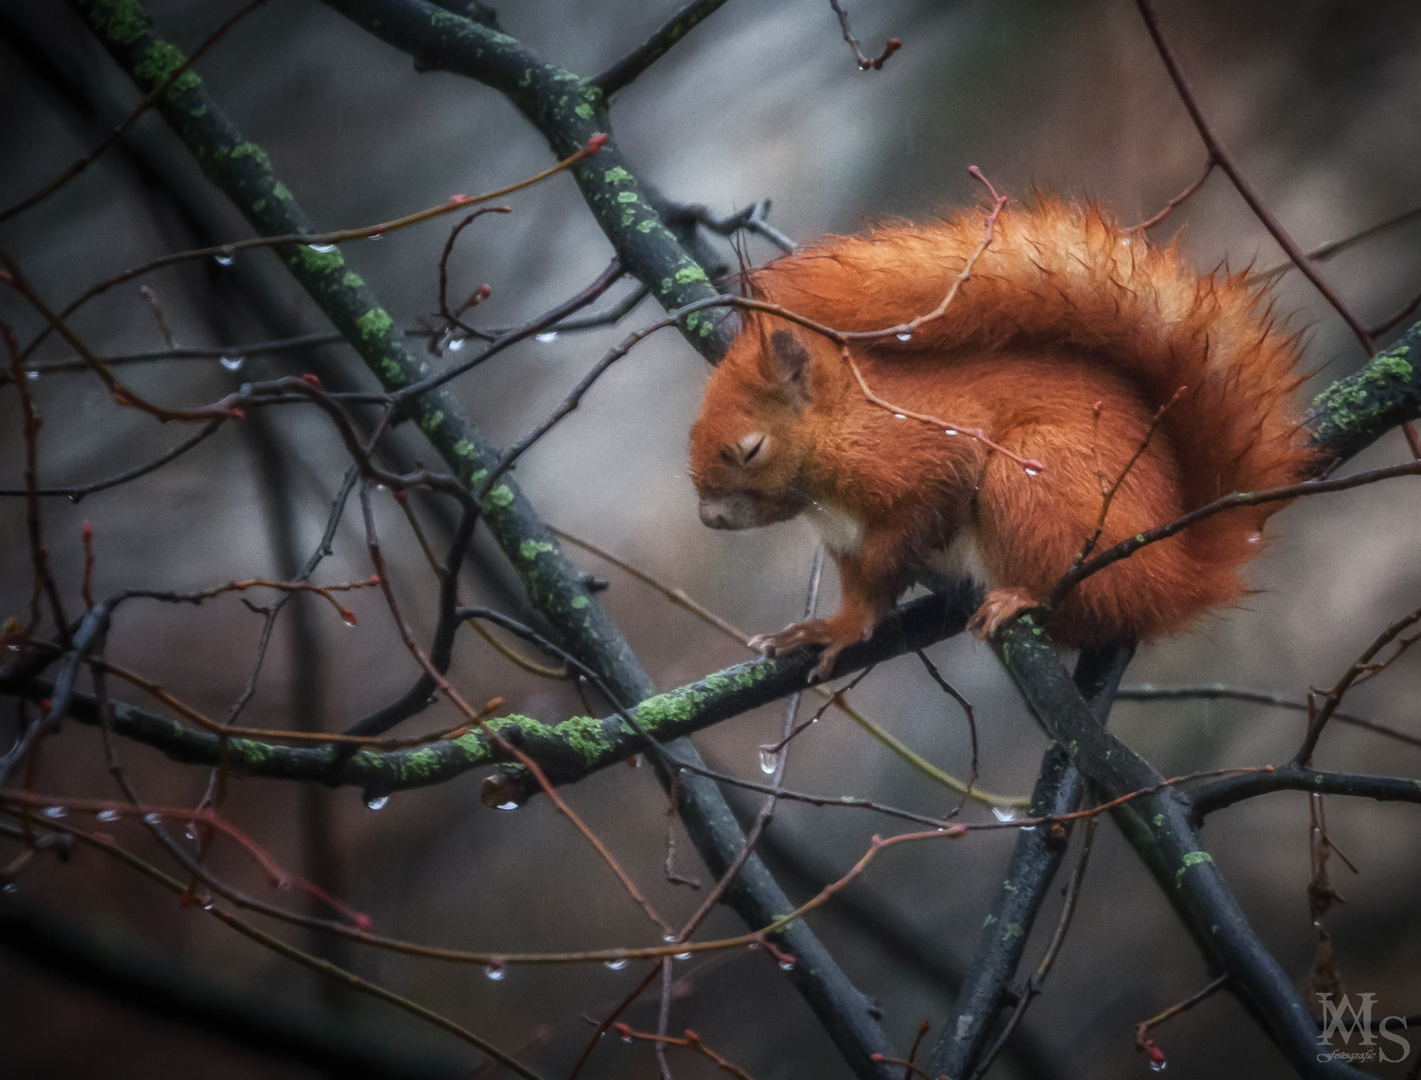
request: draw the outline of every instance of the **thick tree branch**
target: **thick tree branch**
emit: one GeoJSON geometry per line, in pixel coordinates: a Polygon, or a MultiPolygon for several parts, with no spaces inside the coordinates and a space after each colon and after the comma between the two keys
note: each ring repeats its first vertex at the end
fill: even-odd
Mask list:
{"type": "MultiPolygon", "coordinates": [[[[1001,1008],[1009,1004],[1009,990],[1036,918],[1065,855],[1070,835],[1069,823],[1058,828],[1019,832],[1003,882],[994,896],[951,1014],[943,1026],[931,1060],[930,1075],[969,1076],[987,1045],[1001,1008]]],[[[1046,751],[1027,815],[1034,817],[1069,814],[1077,810],[1086,784],[1062,747],[1053,741],[1046,751]]],[[[1106,721],[1116,688],[1132,655],[1132,650],[1108,648],[1083,652],[1073,679],[1101,724],[1106,721]]]]}
{"type": "Polygon", "coordinates": [[[1195,821],[1200,822],[1210,813],[1267,793],[1286,790],[1357,797],[1386,802],[1394,801],[1421,804],[1421,779],[1404,777],[1326,772],[1290,764],[1271,771],[1224,777],[1187,789],[1187,796],[1192,804],[1195,821]]]}
{"type": "MultiPolygon", "coordinates": [[[[472,75],[501,89],[539,126],[555,150],[570,138],[577,148],[608,127],[600,93],[579,78],[545,64],[511,37],[418,0],[353,0],[333,5],[434,66],[454,56],[472,75]]],[[[598,671],[621,700],[638,703],[655,690],[622,637],[515,486],[504,480],[482,499],[483,518],[521,576],[531,600],[578,658],[598,671]]],[[[209,176],[263,235],[310,234],[310,223],[259,147],[245,141],[190,70],[159,98],[158,108],[209,176]]],[[[645,193],[608,144],[593,167],[576,173],[585,198],[616,247],[621,263],[644,281],[668,308],[714,295],[703,269],[687,255],[655,214],[645,193]]],[[[407,353],[391,318],[338,252],[318,252],[300,245],[277,249],[286,264],[389,390],[399,390],[429,373],[407,353]]],[[[797,962],[790,976],[858,1076],[880,1078],[889,1074],[873,1057],[893,1051],[871,1016],[871,1008],[802,920],[779,935],[797,962]]],[[[123,69],[148,90],[184,60],[179,50],[153,36],[151,22],[136,0],[71,0],[123,69]]],[[[463,484],[477,491],[499,458],[450,395],[438,389],[409,402],[421,428],[463,484]]],[[[744,836],[714,782],[692,775],[676,783],[682,820],[713,873],[720,875],[744,846],[744,836]]],[[[762,926],[793,908],[758,858],[750,858],[726,898],[752,926],[762,926]]],[[[699,312],[685,320],[685,335],[712,358],[724,349],[734,320],[699,312]]],[[[701,764],[689,741],[670,747],[683,761],[701,764]]]]}
{"type": "Polygon", "coordinates": [[[1303,419],[1313,444],[1325,453],[1342,460],[1350,458],[1392,428],[1421,416],[1421,322],[1410,327],[1392,346],[1379,352],[1357,372],[1332,384],[1314,399],[1312,411],[1303,419]]]}
{"type": "MultiPolygon", "coordinates": [[[[482,730],[408,750],[380,751],[364,749],[351,754],[341,747],[290,747],[203,731],[129,704],[113,702],[113,730],[185,763],[214,765],[225,756],[233,773],[267,778],[354,785],[384,793],[442,783],[471,770],[508,761],[482,730]]],[[[628,711],[640,728],[666,744],[802,689],[816,658],[810,650],[801,650],[785,656],[739,663],[694,683],[646,697],[628,711]]],[[[487,725],[536,760],[555,784],[571,783],[647,749],[641,736],[615,713],[604,718],[576,717],[552,725],[514,714],[489,721],[487,725]]],[[[912,602],[872,640],[846,649],[835,670],[850,671],[922,648],[960,632],[980,599],[975,591],[965,587],[951,596],[932,595],[912,602]]],[[[39,701],[53,694],[51,681],[30,677],[24,665],[0,668],[0,692],[39,701]]],[[[638,700],[627,684],[630,672],[579,656],[622,700],[638,700]]],[[[100,721],[96,699],[75,691],[67,715],[87,725],[100,721]]],[[[524,799],[536,793],[536,783],[513,766],[500,789],[510,797],[524,799]]],[[[681,759],[694,762],[676,742],[671,748],[681,759]]]]}
{"type": "MultiPolygon", "coordinates": [[[[612,133],[603,90],[594,82],[551,64],[518,40],[423,0],[326,0],[333,8],[390,45],[409,54],[421,69],[449,71],[477,80],[503,93],[544,136],[557,158],[566,157],[598,133],[612,133]]],[[[613,246],[624,267],[646,285],[668,312],[716,294],[705,270],[677,241],[655,210],[656,195],[629,167],[612,138],[595,157],[572,169],[586,203],[613,246]]],[[[738,323],[734,315],[723,308],[689,314],[684,324],[687,338],[707,359],[716,360],[724,352],[738,323]]]]}
{"type": "MultiPolygon", "coordinates": [[[[1172,788],[1164,788],[1120,806],[1112,815],[1192,934],[1212,969],[1232,976],[1230,986],[1260,1018],[1300,1076],[1357,1077],[1365,1075],[1336,1059],[1325,1062],[1316,1061],[1317,1027],[1290,978],[1253,932],[1220,871],[1196,834],[1188,800],[1172,788]]],[[[999,656],[1027,701],[1082,774],[1095,784],[1105,799],[1156,786],[1163,780],[1157,771],[1116,738],[1105,731],[1062,668],[1056,652],[1032,613],[1005,627],[998,641],[999,656]]]]}

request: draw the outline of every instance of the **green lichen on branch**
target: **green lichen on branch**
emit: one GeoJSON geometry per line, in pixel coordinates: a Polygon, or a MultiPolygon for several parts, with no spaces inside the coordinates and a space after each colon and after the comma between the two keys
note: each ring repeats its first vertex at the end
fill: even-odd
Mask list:
{"type": "Polygon", "coordinates": [[[1330,456],[1348,458],[1398,424],[1421,416],[1421,373],[1416,366],[1421,359],[1421,324],[1417,324],[1392,346],[1378,354],[1359,371],[1332,384],[1314,399],[1314,408],[1304,422],[1310,433],[1312,443],[1330,456]]]}
{"type": "MultiPolygon", "coordinates": [[[[261,235],[313,234],[313,224],[287,186],[278,177],[268,154],[233,125],[197,78],[189,85],[182,79],[156,104],[159,112],[180,137],[202,169],[261,235]]],[[[387,391],[416,383],[429,369],[409,353],[391,315],[359,275],[349,269],[340,251],[319,251],[303,243],[277,248],[278,255],[387,391]]],[[[484,519],[544,614],[554,622],[572,623],[606,643],[622,640],[573,567],[511,480],[504,480],[484,501],[484,519]],[[516,557],[526,541],[539,545],[539,557],[532,561],[516,557]]],[[[118,63],[146,91],[153,87],[139,72],[158,73],[152,58],[161,55],[166,73],[185,60],[179,50],[152,34],[152,21],[135,0],[70,0],[118,63]]],[[[455,475],[472,487],[501,459],[502,453],[488,442],[451,394],[440,388],[408,403],[408,411],[455,475]]],[[[582,640],[571,646],[580,659],[588,660],[597,648],[582,640]]],[[[469,21],[450,15],[461,29],[469,21]]]]}

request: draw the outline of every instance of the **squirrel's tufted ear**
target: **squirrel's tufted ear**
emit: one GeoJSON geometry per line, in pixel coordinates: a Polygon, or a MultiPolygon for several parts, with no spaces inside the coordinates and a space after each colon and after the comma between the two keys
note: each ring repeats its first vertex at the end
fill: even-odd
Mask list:
{"type": "Polygon", "coordinates": [[[765,356],[767,375],[782,387],[796,407],[807,405],[811,398],[811,355],[805,344],[792,332],[781,329],[773,332],[765,356]]]}

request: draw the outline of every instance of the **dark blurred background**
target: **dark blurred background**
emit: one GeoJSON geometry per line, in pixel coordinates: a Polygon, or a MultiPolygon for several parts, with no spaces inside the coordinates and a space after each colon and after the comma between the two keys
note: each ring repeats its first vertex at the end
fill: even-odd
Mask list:
{"type": "MultiPolygon", "coordinates": [[[[980,197],[969,164],[1017,199],[1037,188],[1101,201],[1127,223],[1146,218],[1197,177],[1206,155],[1130,2],[890,2],[849,8],[866,53],[897,36],[905,46],[880,72],[858,72],[825,0],[731,1],[614,101],[615,134],[634,166],[669,197],[725,212],[771,197],[773,223],[798,241],[895,216],[922,218],[980,197]]],[[[27,957],[0,948],[0,1072],[15,1077],[302,1077],[360,1070],[331,1053],[302,1065],[249,1024],[224,1037],[58,973],[63,942],[198,984],[193,993],[268,1010],[409,1076],[462,1076],[479,1063],[471,1049],[385,1005],[344,993],[200,915],[120,865],[86,851],[26,866],[0,911],[51,920],[27,957]]],[[[1414,3],[1210,2],[1161,4],[1160,16],[1208,114],[1257,191],[1305,250],[1421,204],[1421,12],[1414,3]]],[[[311,0],[276,0],[242,22],[196,69],[322,228],[362,226],[514,181],[551,163],[542,138],[496,92],[450,74],[416,74],[409,59],[311,0]]],[[[542,797],[514,814],[485,809],[474,775],[366,809],[357,790],[235,781],[225,811],[285,863],[324,883],[392,935],[457,947],[501,950],[598,948],[651,942],[644,919],[586,844],[542,797]]],[[[669,582],[749,631],[772,630],[799,616],[814,540],[798,523],[736,535],[703,529],[686,472],[686,437],[707,369],[681,339],[660,334],[619,363],[572,416],[519,463],[518,479],[545,518],[669,582]]],[[[158,474],[82,501],[46,500],[45,536],[65,597],[77,605],[82,521],[94,522],[97,595],[135,586],[183,590],[291,572],[314,547],[349,458],[314,411],[272,410],[220,434],[158,474]]],[[[1225,682],[1303,695],[1331,684],[1382,627],[1421,602],[1415,486],[1404,481],[1304,502],[1275,517],[1270,552],[1248,570],[1259,593],[1180,638],[1143,649],[1128,682],[1225,682]]],[[[1188,936],[1113,825],[1104,824],[1061,960],[994,1077],[1136,1076],[1133,1025],[1197,990],[1209,978],[1188,936]]],[[[886,1030],[905,1049],[922,1019],[940,1025],[1011,846],[1007,832],[893,852],[812,921],[859,986],[881,1003],[886,1030]]],[[[127,139],[53,198],[0,228],[0,241],[52,302],[156,255],[251,233],[151,113],[127,139]]],[[[63,4],[0,0],[0,205],[44,184],[130,110],[139,97],[63,4]]],[[[555,1076],[565,1075],[599,1019],[635,984],[637,966],[514,968],[504,977],[277,932],[452,1017],[555,1076]]],[[[1379,1015],[1421,1011],[1421,869],[1415,806],[1327,800],[1330,834],[1360,873],[1332,867],[1347,902],[1326,920],[1347,990],[1376,993],[1379,1015]]],[[[354,631],[316,600],[287,609],[245,724],[336,730],[403,691],[416,673],[374,592],[359,593],[354,631]]],[[[515,213],[478,221],[451,259],[451,294],[492,285],[479,325],[516,324],[589,283],[611,254],[569,179],[561,176],[509,199],[515,213]]],[[[805,1006],[765,954],[740,951],[678,964],[671,1030],[691,1029],[758,1080],[849,1075],[805,1006]]],[[[1313,959],[1306,796],[1280,793],[1216,814],[1204,836],[1264,941],[1302,985],[1313,959]]],[[[248,678],[261,619],[230,597],[196,607],[129,603],[115,623],[107,653],[211,716],[222,716],[248,678]]],[[[187,263],[146,277],[179,345],[234,346],[324,328],[313,306],[266,251],[224,267],[187,263]]],[[[1223,701],[1117,705],[1111,725],[1165,774],[1287,760],[1303,730],[1299,714],[1223,701]]],[[[43,414],[41,484],[86,483],[150,459],[185,434],[115,406],[92,375],[55,371],[29,383],[43,414]]],[[[454,386],[491,438],[510,443],[543,417],[611,343],[658,313],[647,302],[617,328],[517,346],[454,386]]],[[[667,801],[647,769],[614,768],[565,792],[659,907],[679,923],[700,898],[663,880],[667,801]]],[[[595,74],[648,35],[679,4],[524,0],[499,7],[503,28],[571,71],[595,74]]],[[[603,598],[656,682],[669,688],[746,657],[746,651],[634,580],[580,551],[576,561],[612,583],[603,598]]],[[[834,712],[792,745],[789,785],[942,812],[946,794],[834,712]]],[[[930,654],[976,708],[985,789],[1029,791],[1045,741],[987,648],[957,638],[930,654]]],[[[1233,999],[1221,994],[1154,1033],[1176,1075],[1224,1078],[1284,1075],[1284,1061],[1233,999]]],[[[911,657],[877,669],[855,694],[861,709],[944,770],[967,772],[965,724],[911,657]]],[[[797,900],[844,872],[886,822],[862,812],[781,804],[764,851],[797,900]]],[[[128,366],[133,386],[164,402],[206,403],[249,379],[316,369],[374,387],[348,347],[249,358],[238,372],[210,359],[128,366]]],[[[1273,267],[1282,253],[1218,173],[1154,235],[1176,234],[1200,266],[1273,267]]],[[[1421,223],[1411,223],[1327,263],[1323,271],[1365,320],[1381,321],[1421,289],[1421,223]]],[[[436,308],[439,223],[344,248],[398,322],[411,327],[436,308]]],[[[585,711],[569,685],[528,676],[468,634],[450,673],[465,695],[552,722],[585,711]]],[[[1304,333],[1314,388],[1350,372],[1366,358],[1333,310],[1294,273],[1277,288],[1276,311],[1304,333]]],[[[101,356],[165,346],[136,281],[89,303],[72,325],[101,356]]],[[[45,745],[35,790],[115,798],[96,731],[72,724],[45,745]]],[[[1334,724],[1317,758],[1327,768],[1421,775],[1421,750],[1334,724]]],[[[756,747],[779,732],[779,706],[724,723],[696,740],[713,765],[758,778],[756,747]]],[[[402,604],[428,633],[434,583],[388,498],[379,518],[402,604]]],[[[1347,697],[1350,710],[1419,734],[1414,656],[1347,697]]],[[[0,617],[26,612],[31,584],[22,500],[0,502],[0,617]]],[[[196,803],[208,773],[123,744],[123,758],[151,803],[196,803]]],[[[158,32],[188,51],[238,4],[152,0],[158,32]]],[[[481,537],[465,594],[526,615],[498,551],[481,537]]],[[[329,584],[370,574],[357,512],[348,516],[317,579],[329,584]]],[[[0,487],[19,487],[22,448],[16,393],[0,387],[0,487]]],[[[586,1076],[656,1076],[649,1049],[608,1040],[586,1076]]],[[[213,867],[275,900],[247,863],[218,846],[213,867]]],[[[1405,460],[1405,441],[1394,431],[1360,458],[1357,468],[1405,460]]],[[[0,312],[27,341],[41,324],[7,291],[0,312]]],[[[1056,920],[1054,895],[1026,954],[1033,965],[1056,920]]],[[[672,1056],[677,1078],[715,1075],[704,1059],[672,1056]]],[[[655,1027],[654,993],[626,1015],[635,1028],[655,1027]]],[[[158,859],[139,826],[119,824],[119,839],[158,859]]],[[[701,934],[740,933],[734,914],[718,911],[701,934]]],[[[682,835],[680,871],[710,883],[682,835]]],[[[413,723],[421,730],[454,720],[439,707],[413,723]]],[[[73,358],[52,340],[37,360],[73,358]]],[[[759,799],[727,793],[749,815],[759,799]]]]}

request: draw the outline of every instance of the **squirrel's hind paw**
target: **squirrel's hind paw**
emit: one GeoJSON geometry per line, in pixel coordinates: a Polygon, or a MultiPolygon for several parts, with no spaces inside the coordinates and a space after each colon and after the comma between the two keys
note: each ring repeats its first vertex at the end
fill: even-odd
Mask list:
{"type": "Polygon", "coordinates": [[[1024,611],[1039,606],[1039,601],[1026,590],[1020,586],[989,590],[983,603],[967,623],[967,630],[980,640],[989,641],[994,638],[1003,625],[1024,611]]]}

